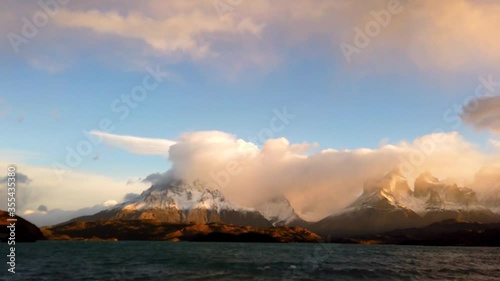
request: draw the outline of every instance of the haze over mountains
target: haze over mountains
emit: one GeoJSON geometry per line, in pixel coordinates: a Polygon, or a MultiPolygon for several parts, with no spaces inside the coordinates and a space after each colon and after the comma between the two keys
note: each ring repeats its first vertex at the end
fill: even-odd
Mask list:
{"type": "Polygon", "coordinates": [[[71,221],[131,220],[155,220],[160,222],[182,224],[204,224],[212,222],[262,227],[279,226],[300,226],[305,227],[321,235],[337,237],[379,233],[396,229],[425,226],[435,222],[451,219],[464,221],[488,223],[500,221],[500,215],[493,212],[489,207],[496,206],[489,201],[480,201],[472,189],[441,181],[427,172],[416,178],[413,191],[407,181],[397,169],[377,180],[366,182],[361,195],[347,207],[316,222],[307,222],[300,218],[285,196],[273,197],[266,201],[261,202],[252,208],[236,205],[226,199],[220,190],[210,188],[204,183],[198,180],[191,182],[171,179],[168,184],[155,184],[135,198],[92,215],[76,218],[71,221]]]}
{"type": "Polygon", "coordinates": [[[478,200],[475,192],[468,188],[458,186],[452,183],[443,183],[429,173],[422,174],[415,181],[415,190],[411,190],[407,180],[396,170],[386,175],[381,179],[377,181],[366,183],[363,190],[363,194],[350,205],[340,212],[332,215],[312,224],[311,228],[321,234],[326,235],[330,234],[336,236],[373,234],[395,229],[424,226],[431,223],[451,219],[476,222],[494,222],[500,220],[500,215],[494,213],[478,200]]]}

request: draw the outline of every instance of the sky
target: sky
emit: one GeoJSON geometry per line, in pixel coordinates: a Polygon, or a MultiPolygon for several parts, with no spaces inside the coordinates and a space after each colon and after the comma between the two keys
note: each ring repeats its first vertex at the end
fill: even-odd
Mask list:
{"type": "Polygon", "coordinates": [[[269,1],[265,0],[167,1],[93,1],[43,0],[39,2],[6,0],[0,3],[0,168],[6,171],[9,165],[17,165],[19,174],[27,177],[18,187],[19,212],[27,215],[54,210],[61,213],[85,208],[110,206],[149,187],[148,175],[169,172],[186,179],[203,179],[214,188],[222,189],[231,200],[246,206],[265,198],[254,194],[284,193],[301,216],[313,220],[345,207],[362,189],[363,181],[399,166],[409,179],[428,169],[443,179],[450,177],[479,189],[490,189],[499,175],[500,121],[500,34],[500,4],[495,1],[480,0],[364,1],[323,0],[269,1]],[[233,160],[239,165],[227,185],[223,180],[233,160]],[[423,151],[425,159],[416,163],[412,156],[423,151]]]}

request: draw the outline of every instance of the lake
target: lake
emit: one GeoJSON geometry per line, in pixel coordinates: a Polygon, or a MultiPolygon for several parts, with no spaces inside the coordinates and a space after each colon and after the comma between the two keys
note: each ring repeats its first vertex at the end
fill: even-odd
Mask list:
{"type": "Polygon", "coordinates": [[[4,242],[0,245],[2,264],[1,280],[47,280],[51,281],[64,280],[252,280],[447,280],[500,280],[500,248],[395,246],[389,245],[356,245],[316,243],[312,244],[221,243],[205,243],[183,242],[179,243],[157,242],[89,242],[67,241],[42,241],[35,243],[22,243],[16,245],[16,274],[7,273],[7,246],[4,242]]]}

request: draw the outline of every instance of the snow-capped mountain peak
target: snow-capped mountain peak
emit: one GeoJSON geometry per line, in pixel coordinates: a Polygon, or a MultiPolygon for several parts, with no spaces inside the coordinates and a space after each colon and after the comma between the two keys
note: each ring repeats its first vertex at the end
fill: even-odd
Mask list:
{"type": "Polygon", "coordinates": [[[183,181],[175,181],[165,185],[155,185],[145,191],[138,197],[131,201],[119,205],[114,207],[130,211],[136,210],[155,209],[165,209],[174,208],[180,210],[202,209],[213,210],[236,210],[245,208],[238,208],[230,202],[217,190],[211,190],[207,188],[199,181],[195,181],[191,183],[187,183],[183,181]]]}
{"type": "Polygon", "coordinates": [[[444,210],[467,210],[476,208],[477,199],[474,191],[465,187],[460,187],[455,184],[448,184],[433,176],[428,172],[421,174],[415,181],[415,189],[413,193],[410,188],[407,181],[396,169],[377,180],[365,183],[363,194],[354,201],[351,205],[344,209],[341,213],[370,208],[382,210],[387,210],[408,209],[423,215],[429,211],[444,210]]]}
{"type": "Polygon", "coordinates": [[[86,220],[143,220],[141,219],[153,220],[170,223],[180,223],[184,224],[188,223],[203,224],[213,222],[218,222],[232,224],[265,227],[273,225],[267,219],[258,212],[251,208],[240,207],[233,204],[224,197],[219,190],[208,189],[205,184],[199,181],[188,182],[180,180],[176,180],[162,185],[158,184],[152,186],[135,199],[116,205],[114,207],[84,218],[86,220]]]}
{"type": "Polygon", "coordinates": [[[369,181],[365,184],[363,189],[365,194],[380,193],[387,197],[400,197],[410,195],[412,192],[405,177],[403,177],[401,173],[397,168],[380,179],[369,181]]]}

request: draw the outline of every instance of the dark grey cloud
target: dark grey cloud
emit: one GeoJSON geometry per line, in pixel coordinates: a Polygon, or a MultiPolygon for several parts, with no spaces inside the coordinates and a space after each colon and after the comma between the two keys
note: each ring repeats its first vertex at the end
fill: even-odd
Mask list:
{"type": "MultiPolygon", "coordinates": [[[[31,181],[31,179],[26,175],[22,173],[18,172],[16,174],[16,182],[19,183],[30,183],[31,181]]],[[[6,177],[0,177],[0,184],[5,183],[8,181],[8,176],[4,176],[6,177]]]]}
{"type": "Polygon", "coordinates": [[[43,212],[47,212],[48,210],[47,206],[43,205],[41,205],[36,209],[39,211],[43,212]]]}
{"type": "Polygon", "coordinates": [[[149,175],[141,181],[144,183],[150,183],[154,185],[160,184],[164,184],[170,182],[172,178],[172,170],[170,170],[164,173],[154,173],[149,175]]]}
{"type": "Polygon", "coordinates": [[[463,108],[463,112],[461,115],[462,120],[476,129],[481,130],[488,130],[496,134],[500,135],[500,96],[491,96],[471,100],[468,105],[463,108]]]}
{"type": "Polygon", "coordinates": [[[133,193],[129,193],[125,195],[123,201],[126,202],[133,200],[139,197],[140,195],[141,194],[133,193]]]}

